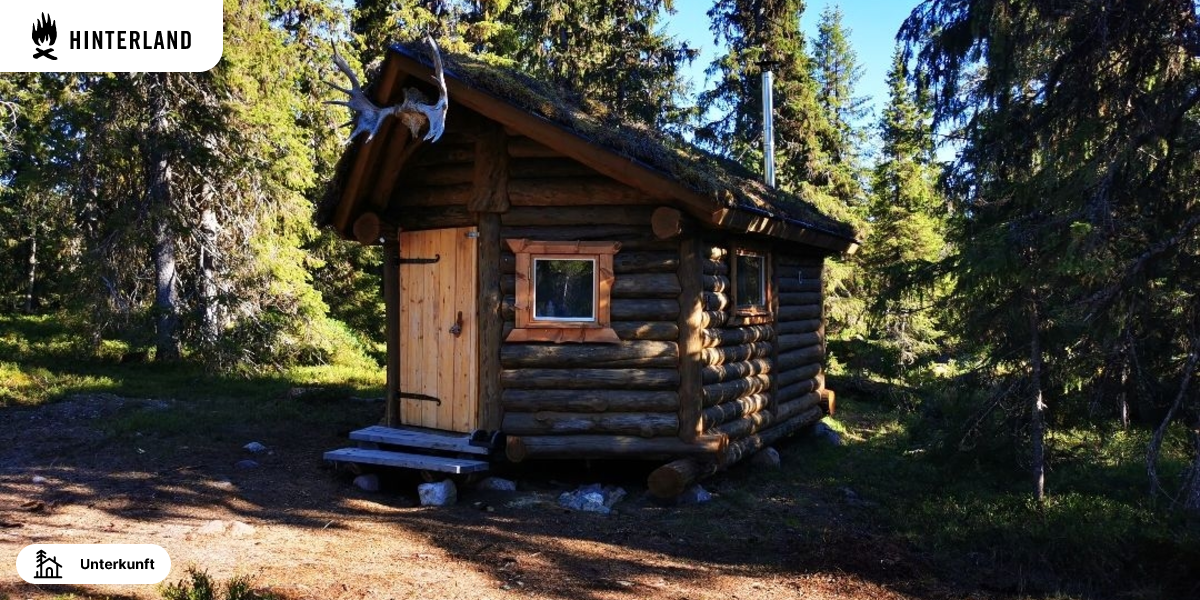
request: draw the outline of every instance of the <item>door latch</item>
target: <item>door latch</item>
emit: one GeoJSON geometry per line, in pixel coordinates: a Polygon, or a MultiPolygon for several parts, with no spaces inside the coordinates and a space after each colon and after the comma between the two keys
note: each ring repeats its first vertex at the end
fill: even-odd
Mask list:
{"type": "Polygon", "coordinates": [[[463,314],[460,310],[457,314],[457,318],[454,324],[449,328],[449,332],[456,337],[460,335],[462,331],[463,318],[463,314]]]}

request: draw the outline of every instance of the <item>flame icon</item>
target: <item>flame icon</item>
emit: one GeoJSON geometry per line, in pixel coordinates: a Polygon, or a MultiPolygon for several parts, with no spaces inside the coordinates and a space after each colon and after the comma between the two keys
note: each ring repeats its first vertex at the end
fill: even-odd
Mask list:
{"type": "Polygon", "coordinates": [[[57,57],[53,55],[53,50],[52,46],[56,43],[57,37],[57,31],[56,24],[46,13],[42,13],[40,19],[34,22],[32,33],[32,39],[37,47],[37,51],[32,57],[36,59],[44,56],[52,60],[57,60],[57,57]],[[41,48],[42,45],[50,46],[45,49],[41,48]]]}

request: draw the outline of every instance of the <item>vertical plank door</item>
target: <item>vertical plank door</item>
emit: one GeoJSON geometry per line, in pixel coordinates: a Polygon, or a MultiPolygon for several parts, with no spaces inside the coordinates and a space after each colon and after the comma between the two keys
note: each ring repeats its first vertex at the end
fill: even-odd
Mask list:
{"type": "Polygon", "coordinates": [[[400,326],[401,367],[399,388],[402,394],[414,394],[429,398],[425,400],[402,398],[400,405],[400,424],[467,433],[478,427],[478,402],[476,302],[476,279],[477,243],[474,227],[402,232],[400,237],[401,273],[400,326]],[[435,258],[437,262],[423,262],[435,258]]]}

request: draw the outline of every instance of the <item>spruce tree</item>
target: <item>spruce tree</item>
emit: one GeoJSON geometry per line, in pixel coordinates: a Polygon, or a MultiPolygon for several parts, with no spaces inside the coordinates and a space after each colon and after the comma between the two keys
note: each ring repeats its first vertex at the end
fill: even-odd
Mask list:
{"type": "MultiPolygon", "coordinates": [[[[1197,230],[1200,221],[1194,185],[1200,176],[1200,35],[1192,1],[1042,3],[1020,0],[977,3],[931,0],[914,12],[901,31],[938,92],[935,97],[940,121],[960,124],[965,144],[951,177],[963,223],[956,231],[956,296],[962,337],[991,358],[997,373],[1020,375],[1012,388],[1026,405],[1029,460],[1036,497],[1045,495],[1047,413],[1054,409],[1056,423],[1085,417],[1087,405],[1115,407],[1129,401],[1167,415],[1158,428],[1159,434],[1182,418],[1197,451],[1180,500],[1189,510],[1200,511],[1200,426],[1193,379],[1200,346],[1197,230]]],[[[1157,446],[1151,444],[1149,470],[1155,473],[1157,446]]]]}
{"type": "Polygon", "coordinates": [[[889,101],[882,113],[878,126],[881,147],[872,173],[869,215],[872,225],[871,242],[864,247],[861,263],[868,295],[872,299],[870,337],[881,341],[889,351],[888,363],[896,365],[901,371],[936,350],[941,328],[935,311],[943,298],[947,283],[938,274],[936,265],[946,254],[948,212],[938,186],[939,169],[935,162],[931,107],[924,86],[910,87],[908,69],[901,53],[896,51],[887,77],[889,101]]]}

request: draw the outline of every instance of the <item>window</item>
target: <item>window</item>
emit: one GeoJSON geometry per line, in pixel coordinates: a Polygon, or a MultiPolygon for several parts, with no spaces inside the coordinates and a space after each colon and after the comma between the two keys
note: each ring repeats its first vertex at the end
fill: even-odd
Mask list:
{"type": "Polygon", "coordinates": [[[618,242],[560,242],[511,239],[505,240],[516,257],[516,282],[515,327],[505,339],[509,342],[585,342],[616,343],[620,341],[611,327],[610,300],[613,278],[613,255],[621,248],[618,242]]]}
{"type": "Polygon", "coordinates": [[[767,254],[738,248],[734,254],[732,265],[734,315],[738,317],[744,317],[743,322],[757,322],[770,317],[770,303],[767,266],[768,260],[767,254]]]}

